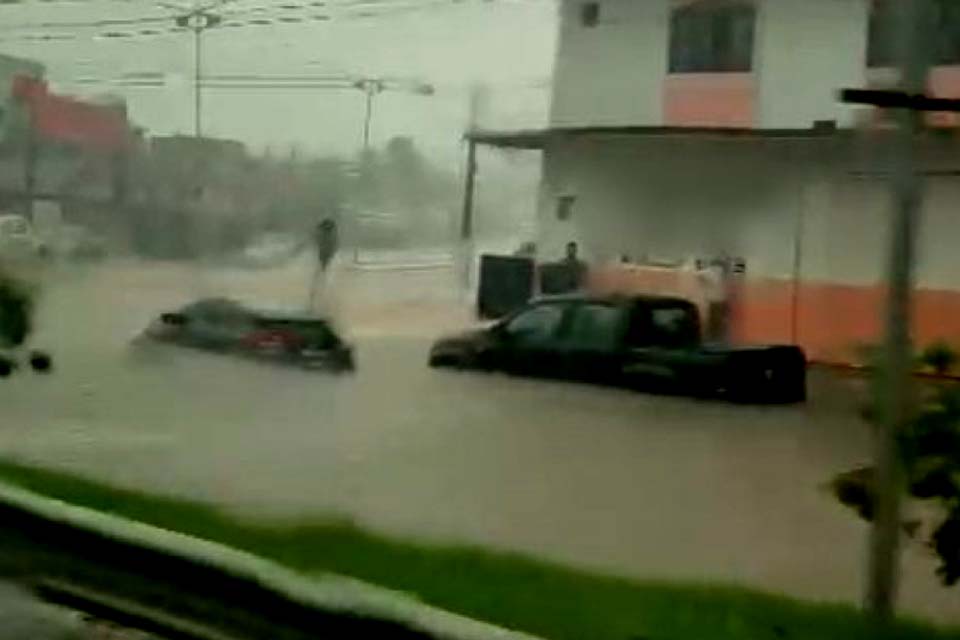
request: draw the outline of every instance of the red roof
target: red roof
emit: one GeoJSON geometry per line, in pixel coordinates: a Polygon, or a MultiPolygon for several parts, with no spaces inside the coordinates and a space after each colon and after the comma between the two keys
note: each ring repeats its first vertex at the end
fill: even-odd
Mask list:
{"type": "Polygon", "coordinates": [[[126,115],[122,109],[89,103],[78,99],[50,93],[44,81],[24,76],[14,78],[12,89],[13,96],[24,104],[30,115],[34,129],[41,139],[109,152],[125,148],[130,143],[130,132],[126,115]]]}

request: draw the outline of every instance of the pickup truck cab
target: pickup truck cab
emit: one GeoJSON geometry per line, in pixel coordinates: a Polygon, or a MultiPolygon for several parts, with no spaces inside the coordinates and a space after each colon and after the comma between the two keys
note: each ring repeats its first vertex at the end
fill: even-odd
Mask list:
{"type": "Polygon", "coordinates": [[[430,350],[429,365],[506,371],[514,374],[562,378],[665,392],[724,397],[736,401],[775,403],[802,402],[806,397],[806,357],[800,348],[793,345],[748,346],[702,343],[699,311],[693,303],[680,298],[655,296],[601,297],[571,295],[538,299],[492,326],[438,340],[430,350]]]}

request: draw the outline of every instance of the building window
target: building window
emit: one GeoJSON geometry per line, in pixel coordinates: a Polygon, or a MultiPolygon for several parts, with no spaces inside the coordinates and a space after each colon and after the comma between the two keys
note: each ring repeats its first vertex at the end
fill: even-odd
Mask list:
{"type": "Polygon", "coordinates": [[[600,6],[599,2],[584,2],[580,7],[580,20],[583,27],[591,28],[596,26],[598,24],[600,15],[600,6]]]}
{"type": "Polygon", "coordinates": [[[571,195],[558,196],[556,203],[556,218],[561,221],[568,221],[572,216],[576,197],[571,195]]]}
{"type": "Polygon", "coordinates": [[[742,1],[710,0],[700,0],[672,10],[671,19],[670,50],[669,69],[671,73],[721,72],[747,72],[752,70],[756,11],[752,3],[742,1]]]}
{"type": "MultiPolygon", "coordinates": [[[[870,17],[869,26],[867,59],[869,67],[881,67],[896,66],[897,62],[896,47],[896,30],[897,18],[895,14],[894,3],[889,0],[874,0],[870,17]]],[[[934,26],[932,60],[934,65],[960,65],[960,3],[955,0],[932,0],[934,26]]]]}

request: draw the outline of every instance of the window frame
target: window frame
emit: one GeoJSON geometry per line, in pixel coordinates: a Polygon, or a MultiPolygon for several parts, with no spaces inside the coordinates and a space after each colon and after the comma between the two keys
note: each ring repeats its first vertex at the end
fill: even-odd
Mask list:
{"type": "MultiPolygon", "coordinates": [[[[937,13],[936,20],[937,25],[936,40],[932,54],[932,62],[934,66],[960,66],[960,4],[954,0],[931,0],[937,13]],[[950,20],[952,12],[954,19],[950,20]]],[[[871,0],[868,23],[866,62],[869,69],[897,67],[896,52],[896,44],[891,40],[887,40],[886,28],[893,22],[894,17],[887,14],[890,9],[889,0],[871,0]]]]}
{"type": "Polygon", "coordinates": [[[595,28],[599,25],[602,9],[600,2],[594,0],[580,2],[579,7],[579,24],[582,28],[589,29],[595,28]]]}
{"type": "Polygon", "coordinates": [[[668,74],[677,75],[700,73],[751,73],[754,67],[758,14],[755,4],[750,0],[698,0],[673,8],[670,13],[668,52],[668,74]],[[746,45],[737,44],[739,29],[744,23],[749,25],[746,45]]]}

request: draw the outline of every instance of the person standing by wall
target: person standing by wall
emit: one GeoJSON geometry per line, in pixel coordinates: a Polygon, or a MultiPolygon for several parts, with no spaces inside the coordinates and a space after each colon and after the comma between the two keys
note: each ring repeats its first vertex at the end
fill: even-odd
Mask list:
{"type": "Polygon", "coordinates": [[[571,290],[581,290],[586,283],[586,279],[588,267],[586,263],[579,258],[579,247],[576,242],[571,241],[566,244],[565,251],[565,255],[562,263],[566,268],[569,280],[569,285],[571,290]]]}
{"type": "Polygon", "coordinates": [[[730,267],[729,260],[725,257],[718,257],[707,262],[698,272],[700,284],[707,307],[706,339],[710,341],[721,342],[728,340],[729,308],[729,287],[730,267]]]}

